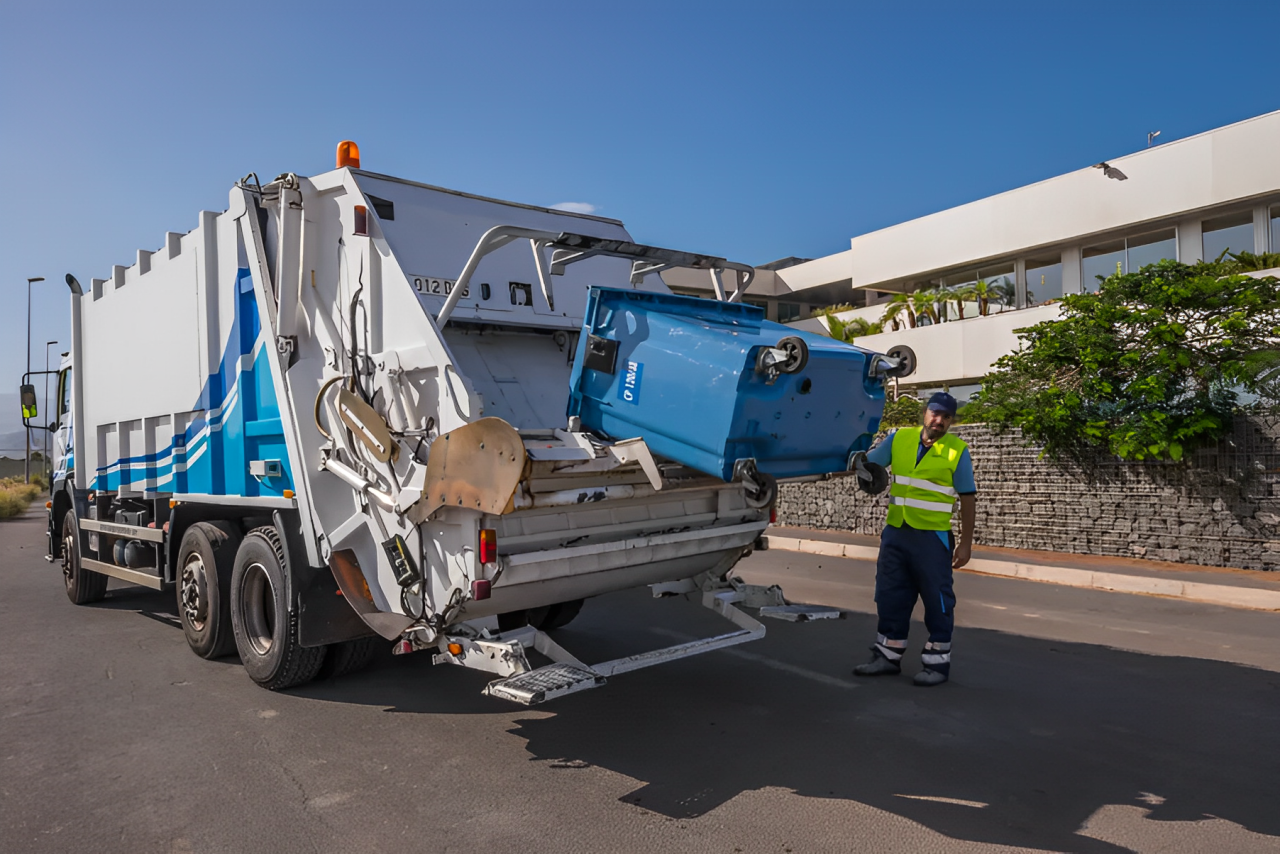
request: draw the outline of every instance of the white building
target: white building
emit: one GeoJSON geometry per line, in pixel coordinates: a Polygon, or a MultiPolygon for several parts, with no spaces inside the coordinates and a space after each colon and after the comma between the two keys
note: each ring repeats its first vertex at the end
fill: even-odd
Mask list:
{"type": "MultiPolygon", "coordinates": [[[[920,360],[912,384],[922,389],[947,385],[960,394],[973,387],[998,357],[1017,348],[1015,330],[1057,316],[1057,297],[1098,288],[1098,277],[1133,270],[1166,257],[1189,263],[1230,252],[1280,252],[1280,111],[1106,161],[1110,169],[1097,165],[852,238],[849,250],[815,260],[789,259],[761,268],[747,299],[767,305],[771,318],[824,332],[827,326],[809,312],[835,304],[853,305],[838,317],[879,320],[896,295],[940,286],[955,287],[978,281],[1004,285],[1008,297],[981,317],[971,304],[960,321],[954,307],[935,324],[906,328],[904,311],[900,329],[857,339],[857,344],[882,351],[900,342],[912,346],[920,360]]],[[[692,278],[667,280],[676,291],[691,293],[709,292],[709,282],[692,278]]]]}

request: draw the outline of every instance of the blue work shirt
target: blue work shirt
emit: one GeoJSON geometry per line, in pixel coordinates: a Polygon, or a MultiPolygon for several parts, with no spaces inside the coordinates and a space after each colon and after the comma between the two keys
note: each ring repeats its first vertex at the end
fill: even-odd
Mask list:
{"type": "MultiPolygon", "coordinates": [[[[953,475],[953,486],[959,495],[976,495],[976,487],[969,449],[966,447],[961,456],[953,475]]],[[[889,468],[891,464],[893,440],[897,431],[893,430],[884,439],[867,453],[867,461],[889,468]]],[[[922,458],[928,449],[921,440],[917,450],[917,464],[922,458]]],[[[938,531],[938,535],[950,550],[951,545],[948,531],[938,531]]]]}

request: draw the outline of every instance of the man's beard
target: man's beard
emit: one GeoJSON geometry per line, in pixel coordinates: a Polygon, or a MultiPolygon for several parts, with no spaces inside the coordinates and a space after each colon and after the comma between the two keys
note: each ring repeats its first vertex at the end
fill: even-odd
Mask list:
{"type": "Polygon", "coordinates": [[[939,428],[934,428],[927,425],[923,425],[923,428],[925,435],[931,442],[936,440],[946,434],[947,430],[945,427],[939,428]]]}

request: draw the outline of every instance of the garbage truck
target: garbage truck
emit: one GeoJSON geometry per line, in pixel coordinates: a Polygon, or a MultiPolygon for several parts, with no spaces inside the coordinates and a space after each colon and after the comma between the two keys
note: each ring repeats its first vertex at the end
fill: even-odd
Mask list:
{"type": "Polygon", "coordinates": [[[637,244],[617,220],[487,198],[362,170],[355,143],[342,143],[335,170],[307,178],[288,172],[264,184],[253,173],[233,184],[225,212],[200,212],[195,229],[165,234],[162,247],[83,285],[70,273],[72,347],[57,375],[56,469],[48,515],[49,561],[59,563],[73,604],[102,600],[109,578],[171,593],[190,649],[207,660],[237,653],[251,679],[267,689],[282,689],[364,667],[376,652],[413,653],[492,674],[486,693],[529,705],[600,685],[616,674],[762,637],[761,617],[799,620],[838,616],[838,611],[787,602],[779,588],[745,585],[730,572],[770,523],[778,479],[841,476],[878,429],[886,379],[912,370],[910,353],[879,354],[770,322],[743,300],[753,268],[721,258],[637,244]],[[589,650],[566,650],[549,634],[572,620],[590,597],[647,584],[657,598],[689,595],[734,624],[727,633],[612,661],[585,663],[589,650]],[[678,266],[706,271],[717,299],[674,296],[660,275],[678,266]]]}

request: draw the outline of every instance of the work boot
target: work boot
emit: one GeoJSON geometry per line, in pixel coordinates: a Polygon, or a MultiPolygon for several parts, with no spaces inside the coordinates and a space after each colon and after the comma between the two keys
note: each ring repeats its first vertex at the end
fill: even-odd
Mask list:
{"type": "Polygon", "coordinates": [[[873,655],[870,661],[865,664],[856,666],[853,670],[854,675],[863,676],[873,676],[899,674],[901,670],[900,662],[889,660],[879,649],[872,647],[873,655]]]}
{"type": "Polygon", "coordinates": [[[918,672],[913,679],[913,685],[923,687],[933,687],[947,682],[949,678],[948,674],[926,668],[918,672]]]}

